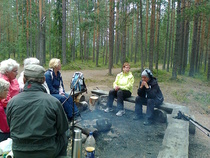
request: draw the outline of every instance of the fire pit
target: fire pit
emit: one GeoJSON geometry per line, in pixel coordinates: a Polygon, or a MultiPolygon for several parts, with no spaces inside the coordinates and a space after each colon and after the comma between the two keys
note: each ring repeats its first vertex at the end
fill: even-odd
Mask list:
{"type": "Polygon", "coordinates": [[[126,114],[122,117],[117,117],[115,111],[109,113],[105,113],[99,105],[94,111],[87,110],[81,113],[83,119],[78,123],[80,127],[87,128],[94,130],[94,135],[96,142],[96,157],[105,158],[109,157],[112,158],[125,158],[148,157],[157,157],[161,147],[164,135],[164,132],[166,128],[166,124],[156,122],[151,126],[144,126],[143,123],[144,120],[133,121],[134,112],[130,110],[126,110],[126,114]],[[110,130],[97,130],[97,121],[109,120],[112,125],[110,130]]]}

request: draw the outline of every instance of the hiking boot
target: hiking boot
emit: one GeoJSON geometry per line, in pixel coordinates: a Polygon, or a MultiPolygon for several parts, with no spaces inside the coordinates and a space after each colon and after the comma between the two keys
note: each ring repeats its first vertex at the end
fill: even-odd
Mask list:
{"type": "Polygon", "coordinates": [[[114,110],[113,109],[113,108],[107,107],[104,111],[104,112],[108,113],[114,110]]]}
{"type": "Polygon", "coordinates": [[[148,119],[144,122],[142,123],[146,126],[152,125],[151,124],[153,123],[152,119],[148,119]]]}
{"type": "Polygon", "coordinates": [[[143,115],[134,114],[136,115],[133,117],[133,120],[139,120],[143,118],[143,115]]]}
{"type": "Polygon", "coordinates": [[[125,110],[119,110],[116,114],[116,116],[121,116],[125,114],[125,110]]]}

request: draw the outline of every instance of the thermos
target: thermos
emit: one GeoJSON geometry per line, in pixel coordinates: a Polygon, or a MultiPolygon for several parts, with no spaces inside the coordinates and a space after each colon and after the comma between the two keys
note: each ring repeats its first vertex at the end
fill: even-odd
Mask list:
{"type": "Polygon", "coordinates": [[[75,129],[74,132],[74,136],[75,136],[74,140],[73,144],[74,142],[73,149],[73,158],[82,158],[82,137],[81,130],[79,129],[75,129]]]}

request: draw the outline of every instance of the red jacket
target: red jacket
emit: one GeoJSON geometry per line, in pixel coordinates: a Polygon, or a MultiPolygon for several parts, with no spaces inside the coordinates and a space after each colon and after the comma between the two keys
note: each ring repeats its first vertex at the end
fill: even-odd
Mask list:
{"type": "Polygon", "coordinates": [[[5,109],[10,99],[14,96],[18,94],[20,89],[19,86],[17,79],[15,79],[11,81],[10,81],[8,77],[2,74],[0,74],[0,78],[2,78],[9,82],[10,84],[9,91],[7,97],[4,99],[0,100],[0,106],[4,107],[5,109]]]}
{"type": "Polygon", "coordinates": [[[1,105],[0,108],[0,132],[5,133],[9,133],[10,131],[9,127],[7,123],[7,120],[5,112],[3,107],[1,105]]]}

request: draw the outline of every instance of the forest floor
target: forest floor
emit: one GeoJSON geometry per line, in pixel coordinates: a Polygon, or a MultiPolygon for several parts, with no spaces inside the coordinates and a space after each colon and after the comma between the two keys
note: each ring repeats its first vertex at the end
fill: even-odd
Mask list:
{"type": "MultiPolygon", "coordinates": [[[[188,77],[183,76],[177,81],[173,81],[166,79],[164,82],[164,77],[159,83],[164,96],[165,102],[182,105],[183,106],[187,106],[190,110],[190,114],[195,116],[195,120],[210,130],[210,87],[210,82],[204,82],[200,80],[188,77]]],[[[108,69],[102,70],[80,70],[84,75],[86,84],[88,89],[87,97],[91,95],[91,90],[97,88],[105,90],[109,90],[112,88],[112,84],[115,79],[117,73],[121,72],[120,68],[113,68],[112,71],[112,76],[108,76],[108,69]]],[[[189,158],[205,158],[210,157],[210,138],[204,134],[198,129],[196,127],[196,131],[195,135],[190,135],[189,140],[190,144],[189,149],[189,158]]],[[[75,70],[62,70],[62,75],[66,91],[70,91],[69,90],[71,79],[75,70]]],[[[134,97],[136,94],[140,79],[140,73],[137,78],[135,74],[135,80],[133,90],[134,97]]],[[[137,69],[135,68],[130,70],[135,73],[137,69]]]]}

